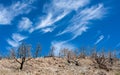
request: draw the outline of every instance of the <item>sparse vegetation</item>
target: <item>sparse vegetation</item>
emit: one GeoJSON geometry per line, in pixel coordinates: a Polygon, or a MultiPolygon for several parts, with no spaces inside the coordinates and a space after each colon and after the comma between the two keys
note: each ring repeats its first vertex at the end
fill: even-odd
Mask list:
{"type": "MultiPolygon", "coordinates": [[[[72,75],[76,74],[77,75],[81,74],[88,75],[119,75],[120,68],[119,66],[120,62],[117,57],[115,53],[116,52],[110,52],[106,53],[103,51],[98,53],[96,48],[92,48],[89,55],[86,54],[88,54],[86,50],[86,48],[83,48],[72,50],[66,48],[62,49],[61,47],[61,49],[58,56],[55,55],[55,51],[56,49],[53,45],[53,48],[52,46],[49,53],[47,57],[43,58],[38,58],[42,55],[40,54],[42,49],[42,48],[40,44],[39,43],[36,47],[36,50],[34,51],[34,55],[31,55],[31,50],[32,46],[28,44],[23,43],[17,48],[11,48],[10,52],[9,59],[2,59],[0,60],[2,65],[0,64],[0,66],[4,67],[1,69],[0,70],[0,74],[2,69],[5,68],[11,69],[12,73],[14,69],[14,71],[17,72],[17,68],[13,68],[12,70],[12,67],[17,67],[21,70],[27,74],[29,72],[30,75],[38,75],[42,74],[49,75],[57,74],[62,75],[64,73],[66,75],[72,75]],[[18,67],[17,63],[21,64],[18,67]],[[48,71],[50,73],[45,73],[48,71]],[[3,64],[2,62],[6,62],[4,63],[3,64]],[[15,62],[13,61],[14,59],[15,61],[15,62]],[[7,65],[7,67],[4,66],[7,65]],[[33,72],[34,70],[35,72],[35,73],[33,72]],[[34,59],[35,58],[37,59],[34,59]],[[112,72],[114,73],[111,73],[112,72]]],[[[3,75],[9,75],[7,74],[3,73],[5,74],[3,75]]],[[[22,72],[20,75],[22,74],[23,75],[22,72]]],[[[13,73],[12,75],[14,75],[13,73]]]]}

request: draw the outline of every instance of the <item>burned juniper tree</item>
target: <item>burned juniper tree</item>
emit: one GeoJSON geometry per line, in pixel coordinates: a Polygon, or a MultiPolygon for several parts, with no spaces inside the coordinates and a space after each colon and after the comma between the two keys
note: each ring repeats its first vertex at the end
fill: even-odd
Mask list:
{"type": "Polygon", "coordinates": [[[40,54],[42,49],[41,45],[38,43],[36,47],[35,54],[35,58],[36,58],[40,55],[41,56],[41,54],[40,54]]]}
{"type": "Polygon", "coordinates": [[[25,62],[31,59],[31,46],[24,43],[22,43],[19,47],[16,52],[16,56],[14,56],[14,59],[20,64],[20,68],[18,69],[22,70],[25,62]]]}
{"type": "Polygon", "coordinates": [[[50,52],[49,53],[49,57],[54,57],[55,56],[54,51],[55,51],[55,47],[53,46],[52,45],[50,52]]]}

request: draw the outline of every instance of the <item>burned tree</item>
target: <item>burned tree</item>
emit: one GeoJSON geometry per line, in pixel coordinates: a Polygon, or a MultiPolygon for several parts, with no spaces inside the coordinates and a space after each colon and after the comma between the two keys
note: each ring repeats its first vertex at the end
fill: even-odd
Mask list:
{"type": "Polygon", "coordinates": [[[117,56],[115,52],[108,52],[108,62],[111,66],[118,61],[118,60],[117,56]]]}
{"type": "Polygon", "coordinates": [[[79,49],[75,49],[74,52],[76,58],[78,58],[78,57],[80,53],[79,49]]]}
{"type": "Polygon", "coordinates": [[[35,55],[35,59],[36,58],[40,55],[42,48],[40,44],[38,43],[36,47],[35,55]]]}
{"type": "MultiPolygon", "coordinates": [[[[30,55],[31,57],[31,46],[24,43],[22,43],[17,50],[16,56],[14,55],[13,55],[15,60],[20,64],[20,68],[18,69],[22,70],[25,62],[31,59],[30,55]]],[[[14,54],[13,52],[12,54],[14,54]]]]}
{"type": "Polygon", "coordinates": [[[63,48],[65,49],[60,50],[61,57],[63,57],[67,58],[67,57],[69,50],[67,48],[63,48]]]}
{"type": "Polygon", "coordinates": [[[112,66],[114,61],[113,59],[113,55],[112,52],[109,52],[108,55],[108,61],[112,66]]]}
{"type": "Polygon", "coordinates": [[[86,56],[86,49],[84,47],[80,49],[80,53],[79,58],[85,58],[86,56]]]}
{"type": "Polygon", "coordinates": [[[54,57],[55,55],[54,54],[55,48],[56,47],[52,46],[49,54],[50,57],[54,57]]]}
{"type": "Polygon", "coordinates": [[[66,59],[68,63],[76,63],[77,62],[76,59],[76,55],[74,51],[67,48],[65,48],[61,50],[61,56],[65,58],[66,59]]]}
{"type": "Polygon", "coordinates": [[[96,58],[97,57],[97,53],[96,48],[92,48],[90,52],[90,57],[92,58],[96,58]]]}
{"type": "Polygon", "coordinates": [[[71,50],[69,50],[67,54],[67,60],[68,62],[73,61],[73,63],[76,59],[76,56],[74,52],[71,50]]]}
{"type": "MultiPolygon", "coordinates": [[[[113,70],[111,69],[113,68],[109,67],[107,57],[105,55],[104,50],[100,53],[96,55],[98,56],[94,56],[96,57],[92,59],[94,60],[92,60],[94,64],[95,64],[99,67],[97,68],[103,69],[107,71],[113,70]]],[[[110,56],[111,58],[111,53],[110,56]]],[[[110,62],[112,63],[111,60],[110,62]]]]}
{"type": "Polygon", "coordinates": [[[10,59],[14,59],[16,56],[15,48],[12,48],[10,51],[10,59]]]}

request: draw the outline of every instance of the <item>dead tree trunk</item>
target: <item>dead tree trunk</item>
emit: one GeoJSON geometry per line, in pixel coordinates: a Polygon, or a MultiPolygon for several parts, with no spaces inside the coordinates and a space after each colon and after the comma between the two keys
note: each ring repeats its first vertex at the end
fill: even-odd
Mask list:
{"type": "Polygon", "coordinates": [[[21,63],[20,64],[20,70],[24,69],[23,68],[24,62],[25,62],[25,58],[23,58],[21,63]]]}

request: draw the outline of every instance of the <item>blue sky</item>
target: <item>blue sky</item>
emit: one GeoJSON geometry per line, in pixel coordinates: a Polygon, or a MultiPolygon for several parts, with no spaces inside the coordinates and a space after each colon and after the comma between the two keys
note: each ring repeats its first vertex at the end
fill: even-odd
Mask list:
{"type": "Polygon", "coordinates": [[[33,50],[39,41],[42,46],[43,50],[42,53],[43,55],[47,55],[49,51],[51,46],[54,46],[56,49],[55,54],[57,55],[61,48],[66,48],[73,49],[83,47],[92,47],[96,46],[98,48],[105,48],[110,50],[114,49],[119,50],[120,48],[120,9],[119,11],[120,5],[120,0],[0,0],[0,52],[4,54],[5,54],[10,51],[8,50],[13,47],[17,48],[23,40],[24,42],[32,44],[33,50]]]}

